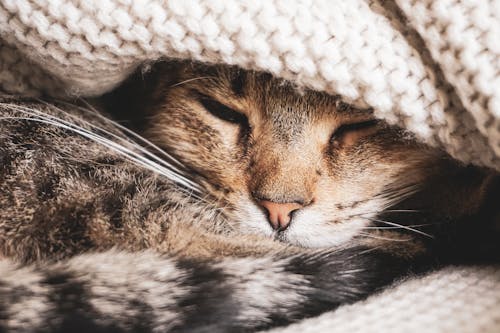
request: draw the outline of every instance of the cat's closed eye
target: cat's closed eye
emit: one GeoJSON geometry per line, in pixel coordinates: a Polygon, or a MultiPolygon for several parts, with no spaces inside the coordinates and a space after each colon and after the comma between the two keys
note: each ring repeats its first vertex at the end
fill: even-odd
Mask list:
{"type": "Polygon", "coordinates": [[[203,107],[211,114],[216,117],[220,119],[231,123],[240,125],[248,127],[248,120],[246,116],[239,112],[223,104],[204,94],[200,94],[199,100],[203,107]]]}
{"type": "Polygon", "coordinates": [[[332,135],[330,140],[332,144],[335,148],[338,148],[346,146],[350,146],[356,143],[360,139],[376,132],[378,127],[379,121],[375,119],[371,119],[369,120],[352,123],[344,124],[337,128],[332,135]]]}

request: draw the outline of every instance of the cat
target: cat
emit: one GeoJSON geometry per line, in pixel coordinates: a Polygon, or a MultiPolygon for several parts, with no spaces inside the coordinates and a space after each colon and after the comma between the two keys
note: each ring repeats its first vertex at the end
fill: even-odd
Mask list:
{"type": "Polygon", "coordinates": [[[301,89],[267,74],[226,66],[212,66],[189,62],[157,63],[150,72],[140,72],[98,104],[117,121],[122,121],[146,139],[142,139],[109,118],[68,103],[51,103],[4,98],[1,104],[0,139],[0,259],[0,331],[103,331],[124,332],[147,331],[251,331],[285,324],[362,299],[401,278],[448,264],[498,260],[500,213],[496,203],[500,190],[498,172],[460,164],[438,149],[419,144],[409,133],[375,119],[371,110],[359,109],[345,103],[337,96],[301,89]]]}

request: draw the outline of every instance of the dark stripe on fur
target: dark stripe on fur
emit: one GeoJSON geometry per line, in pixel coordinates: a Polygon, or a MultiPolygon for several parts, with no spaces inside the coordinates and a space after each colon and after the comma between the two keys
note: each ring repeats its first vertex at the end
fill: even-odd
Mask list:
{"type": "Polygon", "coordinates": [[[7,331],[6,325],[7,326],[8,315],[9,299],[12,297],[13,291],[9,289],[6,283],[0,280],[0,333],[8,332],[7,331]],[[5,291],[9,291],[9,293],[5,293],[5,291]]]}
{"type": "Polygon", "coordinates": [[[190,260],[180,260],[177,264],[177,268],[189,272],[187,278],[183,281],[182,286],[190,290],[187,297],[179,301],[179,306],[183,309],[185,319],[183,323],[174,329],[174,331],[183,332],[232,332],[238,326],[232,321],[239,311],[239,305],[234,302],[232,295],[234,292],[233,287],[227,283],[228,277],[222,269],[213,267],[213,263],[190,260]]]}
{"type": "Polygon", "coordinates": [[[231,84],[231,88],[236,97],[240,97],[244,96],[245,90],[245,84],[247,80],[246,76],[246,72],[241,70],[238,70],[233,78],[232,77],[231,84]]]}
{"type": "Polygon", "coordinates": [[[288,324],[299,319],[314,316],[335,308],[342,304],[352,303],[366,297],[411,271],[411,265],[406,261],[383,252],[357,246],[319,255],[300,256],[291,260],[285,268],[289,274],[297,274],[305,276],[309,283],[309,287],[305,295],[305,302],[298,304],[292,313],[299,314],[294,316],[285,316],[276,314],[271,317],[273,326],[288,324]]]}
{"type": "Polygon", "coordinates": [[[55,309],[53,315],[47,323],[48,327],[45,331],[48,332],[112,332],[123,332],[115,326],[101,326],[94,321],[99,317],[98,314],[88,302],[91,297],[86,285],[77,279],[74,274],[67,272],[58,272],[56,273],[48,273],[48,277],[42,282],[50,287],[54,291],[50,293],[49,298],[55,309]]]}

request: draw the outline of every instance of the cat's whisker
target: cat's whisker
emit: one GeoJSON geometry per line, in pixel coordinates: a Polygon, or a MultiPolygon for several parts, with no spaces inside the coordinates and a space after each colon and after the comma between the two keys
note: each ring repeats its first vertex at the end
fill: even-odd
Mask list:
{"type": "Polygon", "coordinates": [[[387,201],[386,202],[383,208],[385,210],[407,198],[412,195],[416,193],[420,190],[420,184],[410,184],[403,187],[385,190],[377,196],[387,201]]]}
{"type": "Polygon", "coordinates": [[[369,238],[373,238],[374,239],[391,241],[402,242],[406,242],[412,240],[411,238],[403,239],[392,238],[380,236],[376,236],[372,234],[368,233],[360,232],[359,235],[369,238]]]}
{"type": "MultiPolygon", "coordinates": [[[[46,106],[53,107],[57,110],[59,110],[64,114],[86,125],[95,130],[133,146],[137,150],[154,159],[159,163],[164,164],[164,166],[180,174],[183,174],[183,172],[164,160],[159,158],[142,147],[136,143],[127,139],[128,138],[121,137],[111,132],[86,121],[75,116],[67,113],[62,110],[54,105],[46,103],[46,106]]],[[[81,129],[86,130],[80,126],[57,117],[50,115],[44,113],[39,111],[30,109],[15,105],[17,111],[30,115],[34,114],[40,117],[47,119],[51,119],[57,122],[65,123],[65,125],[77,127],[81,129]]],[[[95,135],[99,135],[98,133],[94,133],[95,135]]]]}
{"type": "Polygon", "coordinates": [[[185,80],[174,84],[169,87],[172,88],[180,86],[184,84],[199,80],[206,79],[212,79],[217,78],[214,76],[199,76],[201,77],[197,77],[185,80]]]}
{"type": "MultiPolygon", "coordinates": [[[[54,116],[48,115],[39,111],[29,109],[25,107],[14,104],[8,103],[2,103],[3,106],[8,107],[18,112],[27,114],[30,116],[36,116],[46,120],[51,124],[55,126],[59,124],[65,125],[68,129],[75,128],[79,129],[81,131],[85,131],[88,135],[89,133],[91,137],[86,136],[90,139],[98,137],[108,140],[110,143],[109,139],[103,137],[97,133],[92,132],[82,127],[54,116]]],[[[141,147],[115,134],[86,122],[82,121],[83,123],[87,123],[91,127],[121,141],[123,141],[128,144],[132,144],[133,147],[143,152],[150,157],[154,158],[158,162],[162,163],[168,169],[172,171],[177,172],[178,176],[182,176],[184,180],[192,183],[188,188],[193,190],[193,187],[198,187],[197,192],[199,192],[199,185],[184,177],[182,175],[182,172],[174,167],[170,164],[160,159],[156,156],[145,150],[141,147]]],[[[73,117],[75,119],[80,120],[79,118],[73,117]]],[[[135,155],[140,156],[139,153],[135,155]]],[[[127,148],[123,147],[123,148],[128,150],[127,148]]],[[[182,184],[185,186],[187,184],[182,184]]]]}
{"type": "MultiPolygon", "coordinates": [[[[403,229],[403,227],[399,226],[365,226],[367,227],[363,227],[360,229],[365,229],[382,230],[399,229],[403,229]]],[[[413,228],[427,226],[435,225],[431,223],[427,223],[425,224],[420,224],[406,225],[406,227],[411,227],[413,228]]]]}
{"type": "MultiPolygon", "coordinates": [[[[89,103],[83,99],[81,100],[89,109],[76,105],[75,107],[83,112],[92,111],[94,115],[98,117],[103,121],[116,127],[127,134],[140,141],[140,143],[145,145],[151,148],[162,156],[166,158],[170,161],[176,164],[181,168],[185,167],[180,161],[170,154],[150,141],[119,123],[108,118],[103,115],[97,110],[89,103]]],[[[151,154],[148,150],[144,149],[141,145],[137,145],[137,149],[145,152],[151,154]]],[[[74,106],[73,104],[63,101],[58,101],[58,103],[64,103],[70,106],[74,106]]],[[[134,144],[138,144],[134,141],[128,141],[134,144]]],[[[87,122],[88,124],[93,126],[93,124],[87,122]]],[[[153,153],[153,156],[157,157],[153,153]]],[[[63,112],[65,110],[60,110],[63,112]]],[[[70,115],[69,113],[66,114],[70,115]]]]}
{"type": "Polygon", "coordinates": [[[220,230],[231,230],[229,231],[235,230],[234,226],[227,222],[227,215],[226,210],[229,206],[228,202],[223,205],[215,200],[210,200],[209,196],[207,195],[201,199],[205,204],[203,208],[204,216],[209,216],[207,215],[213,216],[212,221],[214,221],[214,225],[212,226],[211,231],[216,233],[220,230]]]}
{"type": "Polygon", "coordinates": [[[409,226],[404,225],[388,221],[379,219],[366,217],[367,219],[372,221],[375,222],[383,223],[391,226],[398,227],[402,229],[404,229],[423,235],[430,238],[434,238],[433,236],[429,234],[409,226]]]}
{"type": "MultiPolygon", "coordinates": [[[[131,161],[154,172],[158,173],[192,191],[200,193],[201,191],[198,185],[181,175],[155,162],[150,160],[139,154],[115,142],[97,134],[89,131],[84,128],[77,125],[49,117],[39,114],[34,115],[31,113],[28,117],[10,116],[0,117],[1,120],[22,120],[39,122],[72,131],[104,146],[126,157],[131,161]]],[[[12,110],[21,112],[26,114],[25,110],[14,105],[10,105],[2,104],[3,106],[11,108],[12,110]]],[[[193,195],[195,194],[188,191],[189,195],[193,195]]]]}
{"type": "Polygon", "coordinates": [[[422,212],[421,210],[403,209],[387,209],[383,211],[385,212],[383,213],[418,213],[422,212]]]}
{"type": "MultiPolygon", "coordinates": [[[[131,145],[136,149],[151,158],[180,174],[186,175],[183,171],[174,166],[168,162],[152,153],[141,145],[127,137],[122,137],[103,128],[95,125],[83,119],[71,114],[54,104],[50,104],[42,100],[38,101],[48,107],[52,107],[54,108],[63,114],[98,131],[131,145]]],[[[176,164],[179,167],[183,167],[182,163],[172,156],[141,136],[120,124],[104,116],[94,109],[87,103],[94,115],[109,124],[139,140],[141,142],[153,148],[169,161],[176,164]]],[[[90,110],[80,106],[76,106],[70,103],[62,102],[70,106],[78,108],[81,112],[87,112],[90,110]]],[[[50,117],[65,122],[64,120],[53,116],[50,117]]],[[[38,114],[44,114],[38,111],[34,110],[38,114]]]]}
{"type": "Polygon", "coordinates": [[[376,216],[387,213],[412,213],[414,214],[423,212],[422,210],[402,209],[397,209],[393,210],[389,209],[382,209],[378,210],[364,211],[363,212],[350,215],[344,218],[349,219],[360,217],[364,218],[367,216],[376,216]]]}

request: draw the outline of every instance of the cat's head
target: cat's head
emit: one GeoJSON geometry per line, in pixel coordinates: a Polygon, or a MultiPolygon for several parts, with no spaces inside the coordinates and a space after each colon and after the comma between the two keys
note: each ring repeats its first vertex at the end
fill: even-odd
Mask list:
{"type": "Polygon", "coordinates": [[[141,106],[143,110],[143,134],[178,158],[189,169],[193,179],[203,186],[230,222],[228,226],[241,232],[263,234],[297,245],[312,247],[338,245],[363,232],[378,214],[416,192],[428,179],[441,155],[434,150],[417,143],[401,130],[375,120],[371,111],[353,108],[333,96],[313,91],[299,91],[289,83],[274,78],[269,74],[250,72],[224,66],[212,67],[189,63],[160,66],[155,70],[146,103],[141,106]]]}

